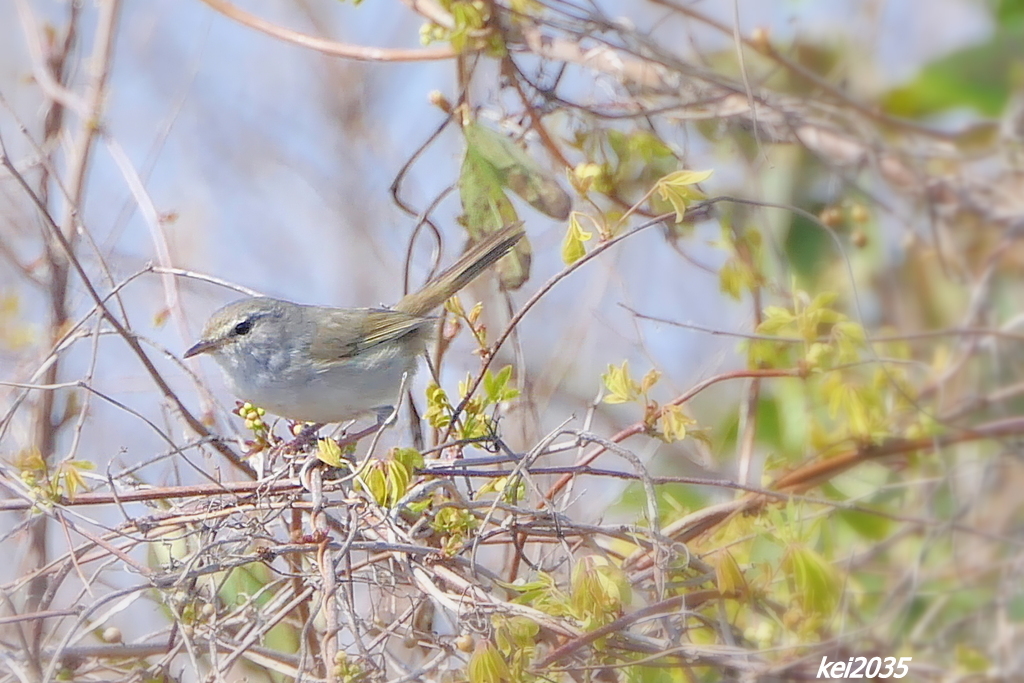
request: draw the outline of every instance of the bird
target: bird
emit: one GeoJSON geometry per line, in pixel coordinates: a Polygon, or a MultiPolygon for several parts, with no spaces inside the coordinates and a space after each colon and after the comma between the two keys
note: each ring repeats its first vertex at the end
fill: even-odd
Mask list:
{"type": "Polygon", "coordinates": [[[418,290],[403,297],[392,308],[343,308],[300,304],[268,297],[248,297],[228,304],[210,315],[199,340],[182,354],[185,359],[207,354],[222,368],[230,391],[237,397],[280,417],[319,425],[351,421],[367,414],[376,414],[378,426],[393,415],[401,387],[413,376],[439,319],[431,313],[512,249],[525,234],[521,224],[512,224],[490,234],[466,251],[454,264],[418,290]]]}

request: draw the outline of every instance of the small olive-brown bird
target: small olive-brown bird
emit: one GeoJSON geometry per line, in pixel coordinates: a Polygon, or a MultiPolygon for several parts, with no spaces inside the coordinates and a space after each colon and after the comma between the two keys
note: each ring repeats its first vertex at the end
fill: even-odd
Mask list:
{"type": "Polygon", "coordinates": [[[429,314],[510,251],[525,234],[519,223],[490,234],[468,250],[456,263],[418,291],[402,298],[393,308],[338,308],[306,305],[265,297],[246,298],[229,304],[215,312],[206,323],[201,339],[184,353],[185,359],[208,353],[221,366],[233,394],[274,414],[295,420],[322,423],[342,422],[375,412],[379,422],[392,413],[404,377],[411,377],[435,329],[437,318],[429,314]]]}

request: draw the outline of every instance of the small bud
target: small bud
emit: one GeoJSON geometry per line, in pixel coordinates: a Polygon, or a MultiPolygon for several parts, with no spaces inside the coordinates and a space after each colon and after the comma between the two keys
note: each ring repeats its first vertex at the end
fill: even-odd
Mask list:
{"type": "Polygon", "coordinates": [[[751,33],[750,42],[755,49],[762,53],[767,53],[771,51],[770,36],[770,31],[764,27],[755,27],[751,33]]]}
{"type": "Polygon", "coordinates": [[[432,90],[428,96],[429,102],[443,111],[447,114],[451,114],[452,110],[450,101],[438,90],[432,90]]]}
{"type": "Polygon", "coordinates": [[[863,204],[857,203],[850,208],[850,217],[853,222],[860,224],[867,223],[870,219],[870,213],[866,207],[863,204]]]}
{"type": "Polygon", "coordinates": [[[840,226],[844,223],[842,213],[838,207],[830,207],[823,209],[819,215],[819,218],[824,225],[831,228],[835,228],[840,226]]]}
{"type": "Polygon", "coordinates": [[[103,630],[101,635],[102,641],[109,643],[118,643],[122,642],[123,636],[121,631],[119,628],[111,626],[103,630]]]}

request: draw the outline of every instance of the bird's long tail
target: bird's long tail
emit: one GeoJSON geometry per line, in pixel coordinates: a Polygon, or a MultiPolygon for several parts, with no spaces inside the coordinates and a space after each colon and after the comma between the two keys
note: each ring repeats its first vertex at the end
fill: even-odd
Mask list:
{"type": "Polygon", "coordinates": [[[426,316],[469,283],[513,248],[525,234],[521,222],[504,227],[489,235],[472,247],[454,264],[428,283],[418,291],[405,296],[394,306],[395,310],[419,316],[426,316]]]}

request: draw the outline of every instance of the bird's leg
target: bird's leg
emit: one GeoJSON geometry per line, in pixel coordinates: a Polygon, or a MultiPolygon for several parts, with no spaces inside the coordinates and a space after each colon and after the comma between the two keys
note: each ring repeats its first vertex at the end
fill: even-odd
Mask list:
{"type": "Polygon", "coordinates": [[[343,436],[338,442],[341,447],[354,443],[376,432],[383,430],[395,422],[397,418],[397,410],[392,406],[384,406],[376,409],[376,423],[353,434],[343,436]]]}
{"type": "Polygon", "coordinates": [[[410,378],[410,372],[404,372],[397,396],[398,400],[395,406],[386,406],[377,409],[377,415],[378,421],[377,430],[372,439],[367,454],[368,459],[372,455],[381,436],[384,430],[396,422],[401,403],[406,391],[407,383],[410,378]]]}
{"type": "Polygon", "coordinates": [[[383,429],[391,426],[397,421],[398,411],[396,407],[392,406],[384,406],[376,409],[376,416],[377,420],[376,427],[383,429]]]}

